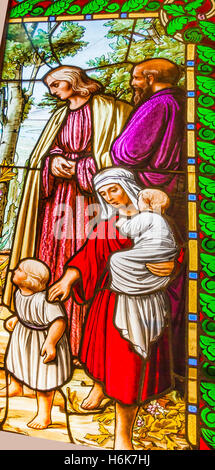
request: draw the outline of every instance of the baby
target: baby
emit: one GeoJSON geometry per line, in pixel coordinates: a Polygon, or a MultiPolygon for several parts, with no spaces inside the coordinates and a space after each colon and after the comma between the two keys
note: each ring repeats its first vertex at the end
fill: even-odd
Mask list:
{"type": "Polygon", "coordinates": [[[110,257],[110,265],[111,281],[110,288],[118,294],[115,315],[115,324],[123,336],[131,342],[137,352],[147,358],[149,350],[149,344],[158,338],[162,331],[164,326],[168,311],[167,300],[165,296],[164,289],[168,284],[170,280],[170,276],[165,276],[161,277],[153,274],[146,267],[146,263],[157,263],[172,260],[177,256],[177,246],[171,229],[167,222],[163,216],[169,205],[169,198],[164,192],[154,189],[144,189],[138,195],[138,205],[140,213],[127,220],[121,218],[116,224],[123,235],[131,237],[134,241],[133,247],[128,250],[122,250],[115,253],[110,257]]]}
{"type": "MultiPolygon", "coordinates": [[[[35,390],[37,397],[37,413],[34,419],[28,423],[29,428],[44,429],[51,424],[51,412],[55,389],[64,384],[71,375],[71,358],[69,346],[65,331],[66,327],[66,318],[60,303],[51,303],[46,300],[46,288],[50,278],[50,273],[48,267],[40,261],[33,259],[24,259],[13,272],[13,282],[18,288],[15,294],[15,309],[16,315],[9,318],[6,323],[6,328],[12,332],[6,355],[6,369],[11,375],[11,382],[9,388],[9,396],[19,395],[23,384],[35,390]]],[[[0,394],[6,393],[4,388],[0,394]]]]}

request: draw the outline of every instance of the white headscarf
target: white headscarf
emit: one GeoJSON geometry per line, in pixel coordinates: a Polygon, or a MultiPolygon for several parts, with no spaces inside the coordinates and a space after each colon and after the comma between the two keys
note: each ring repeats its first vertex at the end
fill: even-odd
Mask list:
{"type": "Polygon", "coordinates": [[[106,169],[98,173],[94,178],[94,187],[97,193],[98,199],[101,206],[101,219],[108,219],[112,217],[116,213],[116,209],[105,201],[102,197],[98,192],[100,188],[106,185],[113,184],[119,184],[124,190],[133,204],[136,209],[138,209],[138,194],[143,188],[137,185],[135,181],[134,174],[126,169],[118,167],[119,168],[114,168],[106,169]]]}

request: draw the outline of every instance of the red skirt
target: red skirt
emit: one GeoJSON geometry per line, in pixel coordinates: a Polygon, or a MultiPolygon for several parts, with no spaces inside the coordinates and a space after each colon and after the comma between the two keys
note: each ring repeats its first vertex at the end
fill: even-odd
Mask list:
{"type": "Polygon", "coordinates": [[[104,391],[106,395],[121,403],[129,405],[142,403],[159,395],[163,394],[172,388],[173,384],[172,380],[169,330],[167,327],[158,341],[152,344],[150,356],[147,362],[133,350],[131,344],[120,335],[113,322],[115,306],[116,294],[108,289],[100,291],[96,296],[92,304],[85,326],[80,353],[80,360],[84,365],[86,370],[93,379],[100,382],[104,385],[104,391]]]}

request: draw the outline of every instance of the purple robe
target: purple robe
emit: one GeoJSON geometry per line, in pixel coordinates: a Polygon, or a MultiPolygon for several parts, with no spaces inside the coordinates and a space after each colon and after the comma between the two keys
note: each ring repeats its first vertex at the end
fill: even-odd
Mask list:
{"type": "MultiPolygon", "coordinates": [[[[135,110],[121,134],[114,142],[112,146],[112,158],[115,165],[124,167],[133,170],[144,187],[154,187],[161,188],[171,196],[171,206],[168,213],[173,219],[181,234],[182,238],[185,238],[185,223],[186,217],[185,208],[185,175],[181,173],[172,173],[172,171],[183,171],[184,167],[183,154],[185,119],[185,93],[178,87],[164,89],[155,93],[144,103],[135,110]]],[[[174,371],[177,375],[184,376],[185,368],[185,266],[167,289],[171,305],[172,317],[174,371]]]]}

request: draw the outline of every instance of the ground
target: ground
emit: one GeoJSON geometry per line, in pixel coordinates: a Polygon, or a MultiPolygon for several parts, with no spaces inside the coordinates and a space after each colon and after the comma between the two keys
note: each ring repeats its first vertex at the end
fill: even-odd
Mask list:
{"type": "MultiPolygon", "coordinates": [[[[76,368],[71,381],[60,390],[56,392],[52,414],[52,424],[47,429],[39,430],[28,428],[27,423],[34,417],[36,409],[36,400],[31,390],[24,386],[23,397],[8,398],[8,411],[6,417],[7,402],[5,398],[0,398],[0,420],[3,424],[1,430],[22,434],[29,436],[64,442],[70,442],[91,447],[100,447],[104,449],[113,449],[113,442],[115,413],[113,403],[109,400],[104,401],[99,409],[94,412],[84,412],[80,407],[81,402],[88,394],[92,385],[92,381],[81,368],[76,368]]],[[[133,443],[135,449],[156,450],[166,449],[171,450],[185,450],[190,449],[185,437],[185,404],[175,391],[151,403],[140,409],[134,428],[134,438],[133,443]]],[[[4,356],[9,337],[9,335],[4,328],[3,323],[10,313],[4,308],[0,306],[0,363],[2,370],[0,370],[0,389],[5,385],[4,356]]]]}

